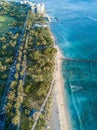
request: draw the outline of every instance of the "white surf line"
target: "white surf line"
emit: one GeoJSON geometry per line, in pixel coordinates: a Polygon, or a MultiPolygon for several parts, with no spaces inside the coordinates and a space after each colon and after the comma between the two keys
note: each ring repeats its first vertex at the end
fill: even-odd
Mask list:
{"type": "Polygon", "coordinates": [[[79,112],[78,107],[77,109],[76,105],[73,94],[72,90],[71,89],[72,97],[73,105],[76,111],[76,112],[79,122],[80,127],[79,125],[80,129],[81,130],[82,130],[81,123],[82,125],[82,123],[79,112]]]}

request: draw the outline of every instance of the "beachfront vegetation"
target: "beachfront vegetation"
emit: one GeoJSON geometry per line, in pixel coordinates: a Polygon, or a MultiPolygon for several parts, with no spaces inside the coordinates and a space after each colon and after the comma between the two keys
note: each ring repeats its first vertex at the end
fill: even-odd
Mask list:
{"type": "MultiPolygon", "coordinates": [[[[28,36],[27,34],[28,43],[26,47],[27,49],[27,61],[26,78],[24,88],[24,95],[23,106],[25,106],[31,110],[32,109],[40,110],[40,106],[41,106],[48,92],[52,81],[54,69],[54,58],[56,53],[56,49],[54,49],[53,40],[52,40],[50,32],[48,28],[42,28],[44,27],[38,28],[40,27],[33,28],[34,24],[38,23],[42,23],[43,22],[41,18],[43,16],[35,15],[31,12],[29,12],[29,19],[27,22],[27,27],[26,25],[27,32],[28,36]]],[[[27,129],[30,130],[32,126],[33,121],[31,122],[29,118],[28,118],[29,125],[21,123],[21,130],[27,129]]],[[[26,121],[27,119],[27,118],[24,119],[25,112],[22,116],[21,120],[26,121]]]]}
{"type": "Polygon", "coordinates": [[[51,34],[48,28],[41,27],[37,27],[33,26],[37,23],[40,24],[46,23],[42,15],[37,14],[33,14],[31,10],[25,5],[23,5],[12,2],[10,3],[2,4],[0,8],[1,27],[0,38],[0,45],[1,43],[0,50],[0,81],[1,85],[0,89],[0,93],[1,97],[6,89],[4,88],[8,87],[8,92],[7,90],[6,96],[7,100],[5,108],[6,116],[6,121],[4,130],[14,128],[14,130],[18,130],[17,129],[19,126],[21,130],[30,130],[34,121],[33,115],[30,114],[33,109],[37,111],[39,111],[42,104],[49,90],[52,81],[54,68],[54,59],[56,52],[53,41],[51,37],[51,34]],[[12,68],[12,64],[15,63],[16,61],[16,63],[13,69],[12,68]],[[13,74],[10,80],[10,73],[14,73],[13,74]],[[5,29],[2,27],[5,26],[5,29]],[[4,21],[3,23],[1,22],[4,21]]]}

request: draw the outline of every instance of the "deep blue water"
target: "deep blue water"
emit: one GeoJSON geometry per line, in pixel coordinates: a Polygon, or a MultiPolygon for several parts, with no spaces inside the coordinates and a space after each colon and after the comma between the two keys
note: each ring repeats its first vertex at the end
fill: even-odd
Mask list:
{"type": "MultiPolygon", "coordinates": [[[[56,41],[65,57],[71,58],[88,59],[97,59],[97,0],[34,0],[37,2],[45,2],[47,11],[50,16],[56,16],[61,21],[58,23],[51,23],[50,27],[56,39],[56,41]]],[[[72,122],[72,130],[97,130],[97,63],[88,62],[68,61],[63,61],[62,70],[64,78],[64,84],[65,82],[64,91],[66,92],[67,96],[67,102],[68,108],[72,122]]]]}

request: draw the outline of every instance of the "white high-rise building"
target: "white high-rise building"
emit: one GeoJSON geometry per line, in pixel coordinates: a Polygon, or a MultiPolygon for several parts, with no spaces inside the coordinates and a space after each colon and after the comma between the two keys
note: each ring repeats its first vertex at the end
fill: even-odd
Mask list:
{"type": "Polygon", "coordinates": [[[36,4],[36,13],[38,13],[43,14],[45,10],[45,6],[44,3],[39,3],[41,4],[36,4]]]}

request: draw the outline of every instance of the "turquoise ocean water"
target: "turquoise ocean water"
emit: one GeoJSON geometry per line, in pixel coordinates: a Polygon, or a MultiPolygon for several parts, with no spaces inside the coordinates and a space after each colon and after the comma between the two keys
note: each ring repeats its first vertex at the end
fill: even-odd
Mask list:
{"type": "MultiPolygon", "coordinates": [[[[50,16],[55,16],[61,21],[57,23],[51,23],[50,26],[53,33],[56,39],[56,42],[62,51],[65,57],[69,58],[88,59],[92,59],[96,60],[97,58],[97,0],[35,0],[35,2],[45,2],[47,11],[50,16]]],[[[63,61],[62,67],[62,71],[65,85],[64,90],[66,92],[67,96],[67,102],[68,108],[72,122],[72,130],[97,130],[97,63],[95,62],[88,62],[68,61],[63,61]]]]}

